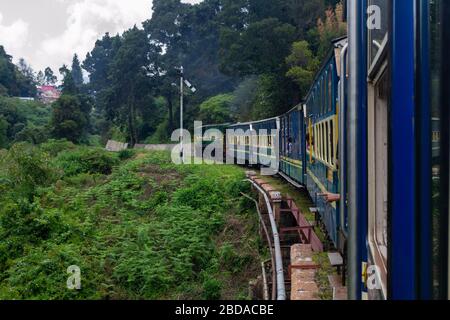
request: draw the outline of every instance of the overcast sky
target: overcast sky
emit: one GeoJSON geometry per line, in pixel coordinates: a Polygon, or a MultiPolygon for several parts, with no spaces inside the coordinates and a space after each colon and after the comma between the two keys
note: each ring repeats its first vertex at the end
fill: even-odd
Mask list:
{"type": "MultiPolygon", "coordinates": [[[[140,27],[142,22],[151,16],[152,0],[0,0],[0,45],[4,46],[7,52],[14,57],[16,63],[21,56],[37,71],[49,66],[57,73],[59,68],[64,63],[70,65],[73,54],[77,53],[82,61],[93,47],[96,40],[106,32],[112,34],[121,33],[136,24],[140,27]]],[[[181,2],[197,3],[203,0],[184,0],[181,2]]]]}

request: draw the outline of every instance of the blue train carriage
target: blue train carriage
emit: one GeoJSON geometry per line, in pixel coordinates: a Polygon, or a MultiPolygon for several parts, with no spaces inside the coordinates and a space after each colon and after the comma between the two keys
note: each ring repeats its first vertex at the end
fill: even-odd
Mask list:
{"type": "MultiPolygon", "coordinates": [[[[195,153],[195,157],[202,158],[204,154],[206,148],[218,139],[223,146],[223,150],[224,156],[226,149],[225,138],[226,130],[230,124],[214,124],[212,125],[207,125],[195,128],[194,143],[195,153]],[[216,137],[216,133],[221,132],[221,137],[216,137]]],[[[216,156],[215,151],[216,150],[212,150],[211,154],[214,158],[216,156]]]]}
{"type": "MultiPolygon", "coordinates": [[[[280,126],[280,118],[277,117],[258,121],[250,123],[250,129],[254,132],[254,136],[250,141],[253,147],[253,156],[255,161],[256,159],[257,164],[262,165],[267,167],[271,165],[271,163],[278,162],[279,161],[277,152],[279,151],[279,145],[277,150],[276,142],[279,136],[280,126]]],[[[278,170],[278,163],[277,168],[278,170]]]]}
{"type": "Polygon", "coordinates": [[[251,123],[250,122],[246,123],[240,123],[227,126],[227,131],[226,136],[227,146],[226,151],[227,157],[235,159],[235,163],[240,164],[248,164],[250,159],[250,145],[251,137],[250,133],[251,127],[251,123]],[[233,132],[233,135],[228,133],[233,132]]]}
{"type": "Polygon", "coordinates": [[[280,123],[281,127],[280,132],[280,175],[288,180],[295,185],[300,186],[304,186],[306,183],[306,155],[305,151],[306,147],[306,138],[305,118],[303,105],[298,105],[280,118],[280,123]]]}
{"type": "Polygon", "coordinates": [[[340,53],[348,40],[344,37],[333,41],[333,49],[329,54],[317,75],[311,88],[305,99],[306,151],[306,186],[316,206],[330,238],[335,247],[339,247],[339,208],[335,202],[329,203],[323,196],[328,193],[339,194],[339,182],[338,147],[339,125],[338,115],[339,111],[338,100],[340,53]]]}
{"type": "Polygon", "coordinates": [[[446,0],[403,1],[399,0],[348,0],[349,40],[349,71],[347,119],[348,137],[348,150],[343,163],[347,168],[348,202],[349,220],[348,259],[349,280],[348,289],[350,299],[391,299],[395,300],[432,299],[450,299],[449,236],[449,185],[450,177],[449,162],[450,112],[448,94],[450,87],[450,64],[447,57],[450,49],[450,2],[446,0]],[[367,7],[374,4],[380,7],[382,14],[381,29],[367,29],[367,7]]]}

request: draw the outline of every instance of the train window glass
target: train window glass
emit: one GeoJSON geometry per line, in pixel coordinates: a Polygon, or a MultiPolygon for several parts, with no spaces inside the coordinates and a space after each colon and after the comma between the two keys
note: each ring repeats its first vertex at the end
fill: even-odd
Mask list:
{"type": "MultiPolygon", "coordinates": [[[[313,139],[311,139],[315,142],[317,139],[317,134],[316,127],[317,126],[313,125],[313,139]]],[[[317,144],[315,143],[313,143],[312,148],[313,154],[315,158],[317,156],[316,153],[317,144]]]]}
{"type": "Polygon", "coordinates": [[[334,120],[330,120],[330,137],[331,159],[330,163],[333,167],[335,164],[335,149],[334,142],[334,126],[333,124],[334,120]]]}
{"type": "Polygon", "coordinates": [[[322,103],[321,107],[322,107],[321,111],[323,111],[320,113],[325,114],[326,112],[326,90],[325,81],[325,77],[322,77],[321,84],[321,93],[322,103]]]}
{"type": "Polygon", "coordinates": [[[329,123],[327,122],[325,122],[325,139],[326,143],[325,150],[325,161],[328,165],[330,162],[330,154],[329,142],[330,144],[329,135],[329,123]]]}
{"type": "Polygon", "coordinates": [[[321,79],[319,80],[318,91],[318,96],[319,100],[318,107],[318,114],[321,115],[322,113],[322,107],[323,101],[322,96],[322,92],[321,79]]]}
{"type": "Polygon", "coordinates": [[[318,127],[318,133],[320,142],[319,145],[319,159],[323,160],[323,151],[322,147],[323,145],[322,139],[322,135],[321,124],[319,124],[318,127]]]}
{"type": "Polygon", "coordinates": [[[325,150],[324,146],[325,144],[324,130],[323,123],[320,123],[319,127],[320,131],[321,141],[321,160],[324,161],[325,161],[325,150]]]}
{"type": "Polygon", "coordinates": [[[328,76],[329,72],[327,67],[327,71],[324,74],[323,82],[324,92],[324,112],[325,114],[328,113],[329,105],[329,101],[328,96],[329,98],[328,83],[328,76]]]}
{"type": "Polygon", "coordinates": [[[320,159],[320,149],[321,145],[320,140],[320,135],[318,126],[316,123],[315,127],[315,131],[316,131],[315,135],[317,140],[317,144],[315,149],[316,157],[320,159]]]}
{"type": "Polygon", "coordinates": [[[325,150],[325,144],[326,144],[324,128],[324,124],[323,121],[320,125],[321,129],[321,141],[322,149],[321,153],[322,155],[321,157],[323,161],[326,161],[325,155],[326,157],[325,150]]]}
{"type": "Polygon", "coordinates": [[[332,87],[332,66],[330,66],[330,70],[328,76],[328,111],[331,112],[333,108],[332,103],[333,94],[332,87]]]}
{"type": "Polygon", "coordinates": [[[317,149],[319,144],[319,141],[317,133],[317,129],[315,125],[314,126],[313,132],[314,130],[313,139],[314,142],[313,147],[313,153],[314,157],[318,158],[317,157],[317,151],[318,153],[317,149]]]}
{"type": "Polygon", "coordinates": [[[386,63],[383,68],[379,70],[378,76],[374,82],[369,84],[368,91],[369,100],[368,117],[368,169],[369,183],[368,187],[369,201],[369,243],[371,255],[371,263],[375,264],[380,270],[380,279],[385,297],[386,296],[387,280],[388,246],[388,210],[389,174],[388,170],[389,148],[389,129],[388,125],[389,113],[389,78],[386,63]]]}
{"type": "Polygon", "coordinates": [[[372,23],[376,24],[373,28],[369,28],[368,32],[369,62],[370,67],[374,62],[376,57],[380,52],[383,48],[383,43],[387,38],[388,26],[388,22],[389,2],[391,1],[385,0],[368,0],[368,16],[369,23],[372,23]]]}
{"type": "Polygon", "coordinates": [[[315,147],[315,156],[316,158],[320,158],[320,137],[318,129],[318,125],[316,123],[314,126],[316,141],[317,139],[317,143],[315,147]]]}

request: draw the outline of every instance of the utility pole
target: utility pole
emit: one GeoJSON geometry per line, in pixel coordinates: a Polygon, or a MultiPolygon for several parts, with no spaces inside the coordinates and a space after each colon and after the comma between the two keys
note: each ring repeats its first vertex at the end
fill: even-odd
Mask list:
{"type": "Polygon", "coordinates": [[[181,66],[180,71],[180,140],[181,150],[180,148],[181,156],[181,162],[184,163],[184,159],[183,132],[183,113],[184,105],[183,107],[184,101],[184,70],[183,66],[181,66]]]}
{"type": "MultiPolygon", "coordinates": [[[[184,78],[184,69],[182,65],[180,68],[180,145],[181,147],[180,152],[181,158],[181,162],[184,163],[184,137],[183,133],[184,129],[183,117],[184,107],[184,86],[186,85],[187,88],[191,90],[192,93],[196,93],[197,89],[193,86],[191,82],[184,78]]],[[[189,145],[191,142],[190,140],[189,145]]]]}

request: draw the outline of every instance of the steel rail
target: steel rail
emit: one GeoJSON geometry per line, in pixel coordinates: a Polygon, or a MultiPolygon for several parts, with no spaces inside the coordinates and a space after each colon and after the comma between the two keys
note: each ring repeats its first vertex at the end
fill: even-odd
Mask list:
{"type": "Polygon", "coordinates": [[[270,201],[265,191],[253,181],[249,179],[245,180],[249,182],[264,196],[266,204],[269,214],[274,241],[275,257],[275,261],[277,285],[277,300],[286,300],[286,294],[284,273],[283,262],[282,256],[281,249],[280,239],[276,223],[270,201]]]}

